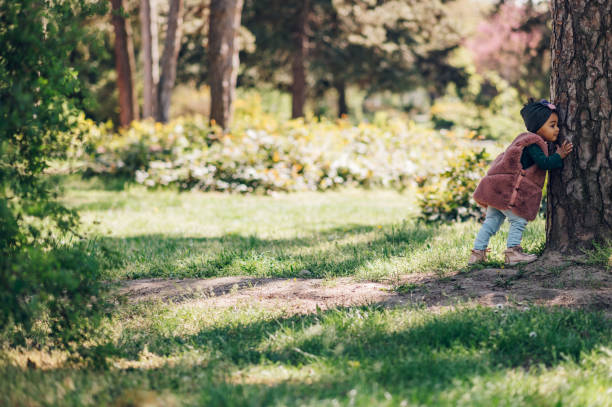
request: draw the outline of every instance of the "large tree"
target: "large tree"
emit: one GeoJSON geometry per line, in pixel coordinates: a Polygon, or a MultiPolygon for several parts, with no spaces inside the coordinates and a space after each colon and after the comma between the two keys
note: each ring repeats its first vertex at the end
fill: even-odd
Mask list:
{"type": "Polygon", "coordinates": [[[127,126],[132,121],[139,118],[137,98],[134,86],[135,70],[135,60],[132,39],[132,33],[130,24],[126,17],[124,0],[111,0],[112,9],[111,20],[114,28],[115,36],[114,50],[117,75],[117,81],[119,93],[120,125],[127,126]]]}
{"type": "Polygon", "coordinates": [[[233,105],[239,62],[239,46],[237,38],[240,25],[243,0],[212,0],[210,7],[209,44],[209,81],[211,96],[211,105],[210,118],[220,125],[224,129],[228,127],[231,121],[233,105]]]}
{"type": "Polygon", "coordinates": [[[552,0],[553,33],[552,46],[552,66],[551,89],[553,101],[560,109],[561,139],[570,140],[574,145],[574,152],[565,160],[564,169],[550,172],[547,215],[547,251],[557,251],[567,253],[579,253],[581,249],[590,249],[595,242],[603,243],[612,240],[612,73],[612,0],[576,0],[572,2],[552,0]]]}

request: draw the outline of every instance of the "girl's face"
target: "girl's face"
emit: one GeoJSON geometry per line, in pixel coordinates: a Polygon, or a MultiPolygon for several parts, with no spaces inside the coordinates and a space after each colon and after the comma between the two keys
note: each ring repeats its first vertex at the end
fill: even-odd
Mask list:
{"type": "Polygon", "coordinates": [[[558,117],[556,113],[552,113],[548,119],[537,132],[537,134],[547,141],[552,142],[556,141],[560,130],[558,126],[558,117]]]}

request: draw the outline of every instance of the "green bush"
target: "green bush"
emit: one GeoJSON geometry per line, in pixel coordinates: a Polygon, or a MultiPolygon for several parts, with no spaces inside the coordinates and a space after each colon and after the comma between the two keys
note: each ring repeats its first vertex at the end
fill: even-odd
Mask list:
{"type": "Polygon", "coordinates": [[[45,174],[51,160],[64,159],[74,134],[70,131],[76,123],[75,116],[78,111],[80,80],[70,61],[71,52],[82,42],[90,44],[84,22],[87,17],[105,12],[106,1],[67,0],[47,1],[24,0],[0,2],[0,141],[0,326],[3,331],[32,340],[37,333],[55,338],[58,345],[70,347],[88,330],[98,312],[102,287],[98,279],[98,265],[84,251],[56,246],[57,237],[75,231],[78,219],[76,212],[66,208],[59,202],[57,189],[45,174]]]}
{"type": "Polygon", "coordinates": [[[415,180],[435,160],[451,158],[471,143],[467,133],[442,132],[398,120],[388,120],[375,124],[362,123],[356,126],[346,121],[313,120],[307,123],[302,120],[293,120],[279,123],[259,111],[236,121],[230,134],[225,135],[215,126],[210,126],[205,118],[198,116],[177,119],[165,126],[148,121],[134,122],[131,127],[116,134],[98,128],[92,123],[85,137],[90,140],[84,156],[85,174],[126,177],[149,187],[172,186],[182,189],[197,189],[206,191],[259,192],[315,190],[325,190],[340,186],[383,187],[402,189],[416,184],[415,180]],[[453,150],[447,149],[449,144],[454,146],[453,150]]]}
{"type": "Polygon", "coordinates": [[[108,284],[100,281],[100,267],[91,243],[89,247],[74,246],[76,247],[59,246],[49,250],[43,250],[38,247],[31,247],[18,252],[11,259],[4,257],[0,261],[0,324],[13,345],[23,345],[27,341],[30,346],[54,345],[73,351],[80,352],[76,344],[81,344],[88,335],[97,329],[104,314],[108,284]]]}
{"type": "Polygon", "coordinates": [[[483,215],[483,210],[474,200],[472,196],[481,178],[485,175],[487,167],[490,161],[488,153],[484,149],[479,152],[470,152],[461,154],[457,159],[450,162],[448,169],[441,173],[422,180],[419,190],[419,205],[421,209],[420,219],[428,223],[444,221],[464,221],[472,218],[481,219],[483,215]]]}
{"type": "Polygon", "coordinates": [[[94,2],[82,0],[62,0],[51,2],[26,0],[17,2],[0,2],[0,101],[0,208],[2,232],[0,246],[1,254],[7,255],[7,250],[18,250],[39,241],[40,235],[45,232],[44,224],[54,223],[57,228],[68,230],[77,223],[75,214],[57,203],[56,196],[42,177],[50,159],[63,159],[69,140],[69,131],[75,123],[73,116],[77,111],[80,82],[77,72],[70,66],[70,52],[82,41],[88,41],[82,22],[88,16],[104,12],[106,5],[102,2],[94,2]]]}

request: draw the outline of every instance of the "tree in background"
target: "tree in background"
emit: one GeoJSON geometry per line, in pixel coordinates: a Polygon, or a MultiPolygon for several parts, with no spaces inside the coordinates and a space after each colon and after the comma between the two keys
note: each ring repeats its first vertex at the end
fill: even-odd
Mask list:
{"type": "Polygon", "coordinates": [[[415,1],[385,0],[380,2],[339,0],[311,0],[307,29],[301,29],[300,12],[304,3],[300,1],[285,2],[278,0],[252,1],[246,2],[244,24],[255,35],[257,54],[246,59],[245,64],[255,69],[258,78],[272,83],[283,90],[298,89],[293,83],[301,83],[303,70],[312,90],[312,95],[319,99],[328,89],[335,88],[338,92],[338,114],[347,113],[346,93],[347,86],[356,86],[370,93],[386,90],[400,92],[413,89],[418,86],[427,86],[429,92],[434,96],[442,93],[449,82],[466,83],[463,71],[447,62],[448,55],[459,44],[460,38],[441,1],[415,1]],[[308,64],[296,64],[304,47],[296,45],[295,38],[300,38],[301,44],[308,43],[308,64]]]}
{"type": "Polygon", "coordinates": [[[161,60],[162,69],[158,89],[158,105],[157,120],[161,122],[167,122],[169,118],[169,113],[172,90],[176,79],[177,63],[180,48],[183,22],[183,0],[170,0],[170,7],[167,20],[167,29],[163,53],[161,60]]]}
{"type": "Polygon", "coordinates": [[[612,2],[580,0],[570,3],[560,0],[552,0],[553,33],[551,90],[553,101],[560,109],[561,140],[570,140],[574,145],[574,153],[569,155],[562,170],[551,171],[549,181],[547,215],[547,251],[557,251],[571,253],[580,253],[581,249],[591,249],[594,244],[612,241],[612,105],[612,76],[612,45],[609,40],[612,29],[612,2]]]}
{"type": "Polygon", "coordinates": [[[239,47],[237,36],[239,31],[243,4],[243,0],[211,0],[208,47],[209,63],[209,81],[211,97],[211,105],[210,118],[226,130],[231,121],[239,63],[239,47]]]}
{"type": "Polygon", "coordinates": [[[550,44],[551,30],[547,23],[550,16],[547,4],[531,1],[523,2],[511,1],[501,1],[492,11],[489,18],[481,22],[477,29],[477,33],[465,42],[466,46],[473,54],[476,67],[479,72],[494,71],[519,91],[520,97],[525,100],[530,96],[548,98],[549,94],[550,64],[550,44]]]}
{"type": "Polygon", "coordinates": [[[311,13],[311,9],[310,0],[301,0],[299,5],[296,19],[295,30],[292,35],[294,43],[294,50],[292,56],[292,83],[291,87],[292,97],[292,118],[304,117],[304,107],[306,100],[306,70],[308,42],[308,29],[309,17],[311,13]]]}
{"type": "Polygon", "coordinates": [[[293,85],[296,81],[293,77],[293,62],[297,62],[295,73],[304,74],[305,88],[309,85],[310,76],[306,65],[311,61],[311,54],[307,60],[294,55],[298,53],[304,53],[308,44],[312,45],[310,33],[318,27],[313,25],[309,29],[300,26],[299,21],[302,10],[314,9],[314,4],[323,0],[309,0],[307,4],[300,0],[285,1],[281,0],[245,0],[244,9],[242,15],[242,23],[248,32],[254,36],[254,47],[257,52],[241,54],[241,63],[244,68],[243,73],[239,79],[244,86],[251,86],[255,87],[267,84],[271,85],[283,91],[291,93],[293,85]],[[296,41],[302,41],[300,47],[296,47],[296,41]],[[299,36],[300,31],[305,34],[306,38],[299,36]]]}
{"type": "Polygon", "coordinates": [[[111,14],[111,20],[114,28],[115,36],[114,48],[116,69],[117,73],[117,82],[119,93],[120,126],[128,126],[132,121],[139,118],[137,95],[135,89],[135,60],[133,47],[131,26],[125,15],[124,0],[111,0],[112,9],[111,14]]]}
{"type": "Polygon", "coordinates": [[[142,46],[143,81],[143,118],[155,117],[157,108],[157,88],[160,79],[159,74],[158,17],[157,0],[140,0],[140,7],[141,39],[142,46]]]}

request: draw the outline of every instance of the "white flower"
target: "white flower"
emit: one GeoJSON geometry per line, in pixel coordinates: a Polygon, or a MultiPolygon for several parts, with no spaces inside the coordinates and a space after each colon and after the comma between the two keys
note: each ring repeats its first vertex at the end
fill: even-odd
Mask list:
{"type": "Polygon", "coordinates": [[[529,338],[530,337],[532,338],[537,336],[536,332],[535,331],[531,331],[529,334],[529,338]]]}
{"type": "Polygon", "coordinates": [[[142,184],[145,180],[145,179],[149,177],[149,175],[146,171],[136,170],[135,175],[135,181],[142,184]]]}
{"type": "Polygon", "coordinates": [[[503,309],[503,304],[499,303],[501,304],[496,304],[496,308],[499,309],[503,309]]]}

